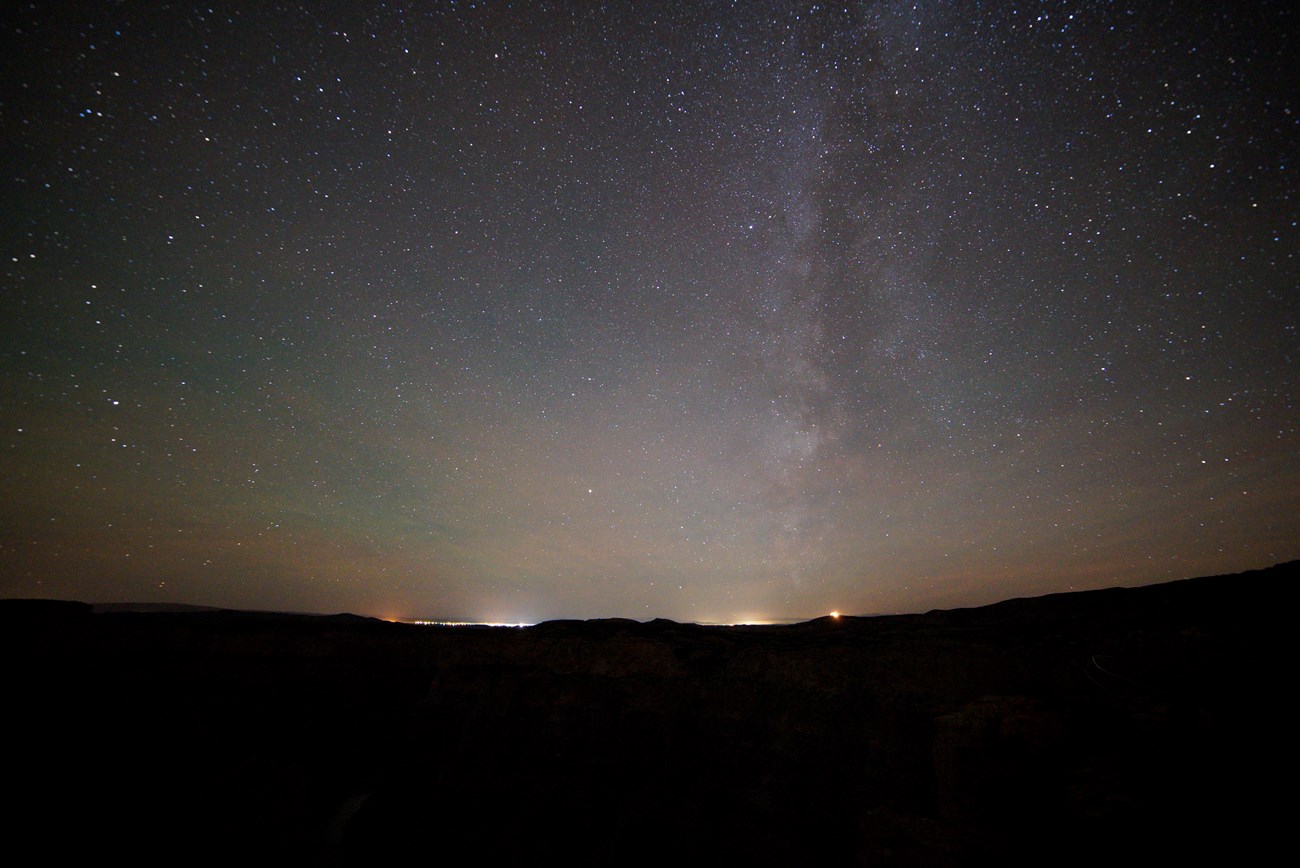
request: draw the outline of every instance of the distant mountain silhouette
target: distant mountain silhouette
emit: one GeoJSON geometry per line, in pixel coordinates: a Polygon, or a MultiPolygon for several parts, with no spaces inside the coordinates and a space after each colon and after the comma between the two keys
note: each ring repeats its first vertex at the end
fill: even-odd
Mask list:
{"type": "Polygon", "coordinates": [[[98,603],[93,605],[94,613],[120,613],[125,612],[144,613],[214,612],[224,610],[220,607],[205,606],[177,603],[155,603],[117,602],[115,603],[98,603]]]}

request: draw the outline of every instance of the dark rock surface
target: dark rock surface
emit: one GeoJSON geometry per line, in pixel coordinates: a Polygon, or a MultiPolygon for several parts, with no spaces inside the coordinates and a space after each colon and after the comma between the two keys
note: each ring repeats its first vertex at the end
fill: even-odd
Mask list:
{"type": "Polygon", "coordinates": [[[1283,837],[1295,764],[1288,720],[1293,655],[1284,600],[1300,566],[1294,563],[1252,573],[1014,601],[982,608],[893,617],[824,619],[783,627],[703,627],[663,621],[553,622],[526,629],[413,626],[356,618],[220,612],[98,612],[76,602],[0,601],[6,727],[3,811],[7,853],[31,847],[54,864],[118,853],[137,863],[503,864],[540,859],[578,865],[649,864],[854,865],[1088,864],[1186,858],[1256,861],[1283,837]]]}

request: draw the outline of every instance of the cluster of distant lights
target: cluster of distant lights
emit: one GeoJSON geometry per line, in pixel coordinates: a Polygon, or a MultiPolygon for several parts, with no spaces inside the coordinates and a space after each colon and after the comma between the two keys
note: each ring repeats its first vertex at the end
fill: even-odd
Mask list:
{"type": "MultiPolygon", "coordinates": [[[[768,619],[744,617],[740,619],[729,621],[696,621],[702,626],[777,626],[797,624],[816,619],[801,618],[791,619],[768,619]]],[[[840,611],[831,611],[825,616],[835,620],[841,619],[840,611]]]]}
{"type": "MultiPolygon", "coordinates": [[[[537,622],[497,622],[475,621],[435,620],[407,620],[394,618],[389,620],[399,623],[404,623],[425,626],[452,627],[505,627],[518,628],[535,626],[537,622]]],[[[783,621],[752,619],[724,622],[697,622],[705,626],[769,626],[796,623],[796,621],[783,621]]],[[[832,619],[837,620],[841,618],[841,612],[833,611],[827,614],[832,619]]]]}
{"type": "Polygon", "coordinates": [[[535,623],[521,622],[491,622],[469,621],[429,620],[415,620],[391,619],[397,622],[425,626],[458,627],[510,627],[517,628],[535,626],[535,623]]]}

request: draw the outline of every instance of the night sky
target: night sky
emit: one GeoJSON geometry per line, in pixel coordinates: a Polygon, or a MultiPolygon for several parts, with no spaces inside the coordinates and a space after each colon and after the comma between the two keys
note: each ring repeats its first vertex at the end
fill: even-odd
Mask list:
{"type": "Polygon", "coordinates": [[[1300,436],[1296,406],[1300,313],[1298,22],[1290,3],[1038,3],[158,3],[6,3],[0,40],[0,214],[4,312],[0,320],[0,595],[498,621],[607,616],[719,622],[910,611],[1260,567],[1300,556],[1300,436]]]}

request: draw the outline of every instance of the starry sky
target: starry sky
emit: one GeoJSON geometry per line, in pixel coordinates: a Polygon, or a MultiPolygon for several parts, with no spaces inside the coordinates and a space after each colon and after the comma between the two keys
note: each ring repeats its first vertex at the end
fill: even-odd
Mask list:
{"type": "Polygon", "coordinates": [[[0,227],[4,313],[0,320],[0,594],[491,621],[610,616],[713,622],[910,611],[1260,567],[1300,556],[1300,468],[1296,379],[1300,298],[1296,13],[1289,3],[1045,2],[656,3],[127,2],[6,4],[0,36],[0,227]]]}

